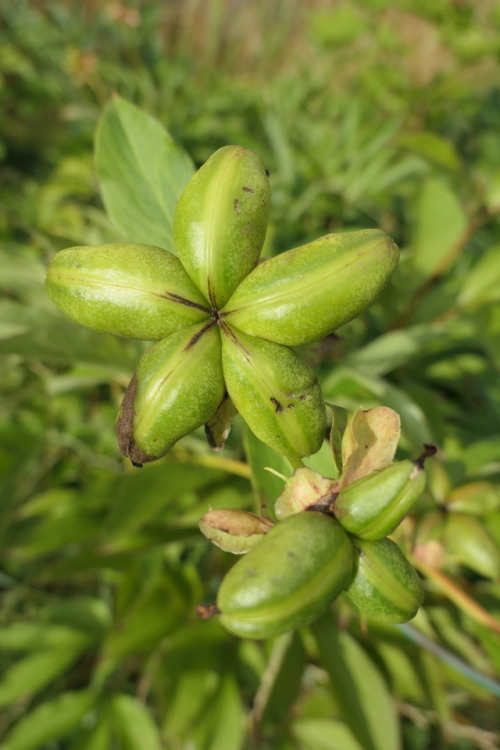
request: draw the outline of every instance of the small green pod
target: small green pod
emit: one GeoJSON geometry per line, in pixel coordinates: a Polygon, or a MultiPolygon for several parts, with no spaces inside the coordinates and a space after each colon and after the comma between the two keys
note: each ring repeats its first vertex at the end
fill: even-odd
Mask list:
{"type": "Polygon", "coordinates": [[[177,254],[192,280],[210,302],[214,309],[219,309],[225,304],[241,281],[256,265],[262,249],[266,233],[270,201],[270,190],[269,181],[261,158],[252,151],[240,146],[226,146],[215,152],[195,174],[181,195],[174,216],[174,243],[177,254]]]}
{"type": "Polygon", "coordinates": [[[335,519],[324,514],[312,511],[293,514],[272,528],[261,541],[229,570],[219,589],[217,605],[221,615],[221,622],[231,632],[241,637],[259,639],[271,637],[291,629],[301,627],[315,620],[350,582],[353,574],[353,547],[347,535],[335,519]]]}
{"type": "Polygon", "coordinates": [[[349,321],[371,305],[390,279],[397,266],[399,255],[398,247],[383,231],[370,229],[324,236],[310,243],[266,260],[254,269],[241,283],[222,311],[226,322],[248,334],[292,346],[299,345],[318,340],[349,321]]]}
{"type": "Polygon", "coordinates": [[[92,247],[72,247],[57,253],[53,258],[49,267],[46,283],[46,290],[51,299],[66,315],[82,325],[97,331],[132,338],[147,340],[158,340],[181,328],[207,320],[211,313],[208,304],[187,274],[178,258],[162,248],[141,244],[125,244],[115,243],[92,247]]]}
{"type": "Polygon", "coordinates": [[[355,571],[354,578],[345,593],[363,615],[387,623],[399,623],[408,621],[415,616],[423,599],[423,588],[418,574],[402,553],[398,545],[389,539],[383,539],[375,541],[364,541],[353,537],[352,542],[358,553],[355,557],[354,567],[355,571]]]}
{"type": "Polygon", "coordinates": [[[395,529],[424,490],[426,481],[422,463],[407,459],[392,464],[386,468],[372,472],[349,485],[338,494],[333,507],[334,514],[347,531],[363,539],[372,540],[381,539],[391,533],[395,529]]]}
{"type": "Polygon", "coordinates": [[[137,465],[155,460],[168,452],[179,439],[204,424],[214,412],[224,397],[225,391],[221,362],[221,348],[218,327],[210,322],[176,332],[156,344],[143,355],[124,397],[116,425],[118,440],[121,452],[137,465]]]}
{"type": "Polygon", "coordinates": [[[318,451],[324,439],[326,427],[326,410],[318,382],[311,368],[292,349],[267,341],[248,336],[227,326],[222,326],[222,357],[224,376],[229,395],[249,427],[259,439],[280,453],[294,459],[310,455],[318,451]]]}

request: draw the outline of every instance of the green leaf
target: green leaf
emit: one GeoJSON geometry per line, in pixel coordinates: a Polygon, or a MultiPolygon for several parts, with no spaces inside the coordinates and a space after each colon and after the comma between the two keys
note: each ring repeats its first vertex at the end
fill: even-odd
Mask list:
{"type": "Polygon", "coordinates": [[[77,649],[90,643],[91,635],[63,625],[53,625],[49,623],[37,622],[18,622],[0,629],[0,650],[28,652],[43,649],[77,649]]]}
{"type": "Polygon", "coordinates": [[[417,325],[401,330],[392,331],[382,335],[347,356],[345,364],[369,375],[378,376],[384,375],[422,355],[427,347],[432,344],[441,345],[444,350],[450,343],[450,333],[446,326],[417,325]]]}
{"type": "Polygon", "coordinates": [[[78,362],[107,368],[110,373],[131,373],[137,361],[141,345],[136,342],[124,341],[110,335],[95,333],[67,319],[50,303],[51,310],[36,304],[22,304],[9,300],[2,300],[0,304],[0,324],[7,328],[14,325],[19,327],[15,336],[11,327],[11,337],[0,338],[0,354],[15,354],[30,360],[36,359],[57,364],[74,364],[78,362]]]}
{"type": "Polygon", "coordinates": [[[408,653],[398,645],[381,642],[376,647],[378,652],[385,664],[386,668],[390,674],[391,682],[391,689],[394,696],[398,698],[402,698],[412,703],[424,706],[427,698],[418,668],[418,661],[415,657],[415,652],[408,653]]]}
{"type": "Polygon", "coordinates": [[[96,693],[90,690],[66,692],[53,699],[42,704],[24,716],[16,723],[3,740],[2,750],[35,750],[44,748],[53,741],[67,736],[76,729],[82,720],[93,708],[97,699],[96,693]]]}
{"type": "Polygon", "coordinates": [[[96,167],[103,199],[108,213],[126,241],[160,246],[173,252],[172,225],[175,206],[180,194],[195,171],[189,156],[177,145],[160,123],[122,98],[115,96],[104,110],[96,132],[96,167]]]}
{"type": "Polygon", "coordinates": [[[299,744],[300,750],[364,750],[347,726],[342,721],[318,718],[308,718],[306,719],[298,719],[293,722],[291,726],[291,733],[299,744]]]}
{"type": "Polygon", "coordinates": [[[153,520],[167,508],[168,517],[173,521],[179,516],[184,495],[216,483],[224,476],[220,471],[198,466],[194,471],[192,465],[172,462],[145,467],[141,472],[135,471],[120,478],[117,482],[113,495],[109,517],[104,532],[106,546],[112,548],[114,543],[149,520],[153,520]]]}
{"type": "Polygon", "coordinates": [[[198,750],[221,750],[221,748],[229,748],[237,750],[242,747],[244,732],[244,720],[239,689],[235,679],[231,674],[224,674],[209,702],[210,710],[205,709],[199,718],[199,723],[191,734],[191,742],[198,750]]]}
{"type": "Polygon", "coordinates": [[[292,707],[299,693],[302,678],[306,662],[306,653],[298,632],[290,632],[279,637],[275,642],[258,690],[254,698],[253,711],[254,725],[263,726],[287,721],[292,707]]]}
{"type": "Polygon", "coordinates": [[[453,251],[454,247],[463,237],[467,224],[467,219],[459,200],[455,193],[446,182],[435,179],[429,179],[424,184],[418,199],[416,209],[416,220],[411,243],[413,250],[413,265],[426,279],[440,268],[443,263],[446,267],[448,254],[453,251]]]}
{"type": "Polygon", "coordinates": [[[85,732],[79,731],[74,743],[70,745],[70,750],[109,750],[113,747],[112,740],[112,722],[113,718],[110,704],[108,703],[105,710],[101,712],[97,722],[85,732]]]}
{"type": "Polygon", "coordinates": [[[52,682],[61,674],[67,670],[72,663],[76,661],[82,650],[81,648],[64,649],[54,649],[35,652],[14,663],[4,674],[3,678],[0,682],[0,706],[6,706],[20,699],[28,699],[52,682]]]}
{"type": "Polygon", "coordinates": [[[500,245],[495,245],[486,252],[469,272],[465,276],[458,299],[459,306],[463,308],[468,308],[495,302],[500,299],[500,245]]]}
{"type": "Polygon", "coordinates": [[[113,716],[115,733],[119,740],[119,745],[122,750],[162,750],[162,745],[159,730],[146,707],[129,695],[121,694],[114,698],[112,704],[113,716]]]}
{"type": "Polygon", "coordinates": [[[399,141],[400,146],[402,146],[432,162],[453,172],[456,172],[460,166],[459,158],[452,144],[443,138],[431,132],[421,131],[422,132],[404,134],[399,141]]]}
{"type": "MultiPolygon", "coordinates": [[[[112,661],[138,651],[151,648],[166,636],[184,624],[194,608],[193,597],[194,593],[188,577],[188,567],[181,569],[166,570],[156,579],[149,580],[144,575],[143,588],[136,592],[134,598],[123,614],[117,616],[105,644],[103,661],[107,659],[112,661]]],[[[136,577],[131,577],[126,583],[136,584],[136,577]]]]}
{"type": "Polygon", "coordinates": [[[330,677],[330,688],[342,712],[342,717],[352,732],[365,750],[399,750],[400,746],[397,717],[394,704],[386,684],[377,668],[358,644],[347,632],[340,633],[331,610],[313,624],[312,628],[316,639],[322,664],[330,677]]]}
{"type": "Polygon", "coordinates": [[[342,440],[347,424],[349,415],[347,410],[342,407],[331,404],[327,404],[331,411],[332,415],[332,426],[330,436],[330,446],[337,471],[338,476],[340,476],[343,468],[342,451],[342,440]]]}
{"type": "Polygon", "coordinates": [[[355,392],[352,401],[355,409],[361,404],[365,409],[375,404],[370,403],[370,398],[374,398],[376,403],[383,404],[393,409],[400,415],[402,432],[409,441],[411,451],[420,451],[424,443],[432,444],[436,442],[430,425],[422,409],[406,392],[384,379],[371,376],[346,368],[337,368],[323,383],[323,391],[328,400],[335,401],[341,394],[345,402],[345,393],[355,392]]]}
{"type": "Polygon", "coordinates": [[[274,521],[274,503],[284,489],[284,481],[278,476],[266,470],[266,466],[286,477],[291,475],[291,468],[287,459],[260,441],[247,427],[244,434],[244,444],[246,457],[251,469],[251,480],[256,499],[258,513],[265,507],[274,521]]]}

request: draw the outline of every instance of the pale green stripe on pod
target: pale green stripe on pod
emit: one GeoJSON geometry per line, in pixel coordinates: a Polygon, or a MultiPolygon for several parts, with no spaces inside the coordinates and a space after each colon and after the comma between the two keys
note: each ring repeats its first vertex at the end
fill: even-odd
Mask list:
{"type": "Polygon", "coordinates": [[[216,325],[209,323],[191,327],[172,334],[156,344],[142,356],[135,374],[125,395],[117,422],[117,432],[120,449],[133,463],[140,464],[157,459],[163,455],[182,437],[204,424],[214,412],[224,397],[225,391],[221,362],[221,349],[219,332],[216,325]]]}
{"type": "Polygon", "coordinates": [[[326,411],[319,385],[312,369],[292,349],[264,340],[248,336],[227,326],[222,326],[222,355],[224,376],[228,392],[240,414],[257,437],[278,452],[292,458],[298,458],[310,455],[318,451],[324,439],[326,427],[326,411]]]}
{"type": "Polygon", "coordinates": [[[353,318],[370,305],[386,285],[397,267],[399,252],[393,241],[381,231],[371,229],[324,236],[308,244],[266,260],[258,266],[244,279],[223,310],[226,322],[249,334],[292,346],[318,340],[353,318]]]}
{"type": "Polygon", "coordinates": [[[417,462],[408,459],[392,464],[386,468],[369,474],[354,482],[341,491],[335,501],[334,512],[339,521],[348,532],[367,540],[381,539],[391,533],[398,525],[424,490],[426,479],[423,467],[417,462]]]}
{"type": "Polygon", "coordinates": [[[148,340],[158,340],[183,327],[207,320],[211,313],[206,301],[186,273],[179,259],[164,249],[142,244],[125,244],[116,243],[99,246],[67,248],[54,256],[49,267],[46,283],[46,289],[49,296],[64,313],[77,322],[99,332],[112,333],[120,336],[148,340]]]}
{"type": "Polygon", "coordinates": [[[353,574],[353,547],[347,535],[335,519],[317,512],[306,511],[292,515],[272,528],[257,545],[235,564],[226,575],[219,589],[217,605],[221,613],[221,622],[229,630],[239,636],[258,639],[270,637],[294,628],[302,627],[317,618],[349,583],[353,574]]]}
{"type": "Polygon", "coordinates": [[[252,151],[240,146],[226,146],[216,151],[195,174],[182,193],[177,205],[174,217],[174,242],[177,254],[193,281],[217,310],[225,304],[240,282],[256,265],[265,239],[270,201],[270,190],[269,183],[261,158],[252,151]]]}
{"type": "Polygon", "coordinates": [[[389,623],[406,622],[415,616],[423,598],[423,588],[418,574],[402,553],[397,544],[388,539],[373,541],[364,541],[353,537],[352,541],[358,553],[355,563],[355,574],[351,584],[346,590],[346,594],[362,614],[374,619],[389,623]]]}

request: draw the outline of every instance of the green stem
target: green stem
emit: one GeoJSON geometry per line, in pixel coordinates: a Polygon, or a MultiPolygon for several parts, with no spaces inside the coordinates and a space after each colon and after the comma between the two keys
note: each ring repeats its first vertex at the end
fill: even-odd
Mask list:
{"type": "Polygon", "coordinates": [[[446,664],[456,671],[473,681],[476,684],[484,688],[493,695],[500,697],[500,683],[477,671],[465,663],[460,659],[421,633],[414,627],[408,624],[394,625],[401,632],[411,641],[419,645],[427,651],[431,653],[442,662],[446,664]]]}
{"type": "Polygon", "coordinates": [[[304,463],[300,458],[291,456],[290,455],[286,455],[287,460],[289,461],[291,465],[294,470],[298,468],[305,467],[304,463]]]}

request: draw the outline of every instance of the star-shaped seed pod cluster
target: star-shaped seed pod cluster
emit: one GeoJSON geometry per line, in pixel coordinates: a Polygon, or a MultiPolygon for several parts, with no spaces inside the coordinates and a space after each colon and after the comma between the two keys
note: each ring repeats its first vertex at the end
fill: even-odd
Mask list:
{"type": "Polygon", "coordinates": [[[372,229],[327,235],[258,264],[266,233],[270,201],[269,180],[260,156],[241,146],[226,146],[216,151],[191,179],[177,202],[174,220],[174,253],[151,245],[118,243],[94,247],[71,247],[56,254],[50,265],[45,288],[51,298],[67,316],[96,331],[156,342],[141,358],[124,398],[116,425],[121,452],[137,465],[163,457],[180,438],[210,421],[219,408],[227,410],[228,395],[256,437],[294,462],[319,450],[325,434],[326,412],[319,384],[311,368],[291,347],[319,340],[360,313],[371,304],[390,279],[398,263],[399,251],[391,239],[380,230],[372,229]]]}

